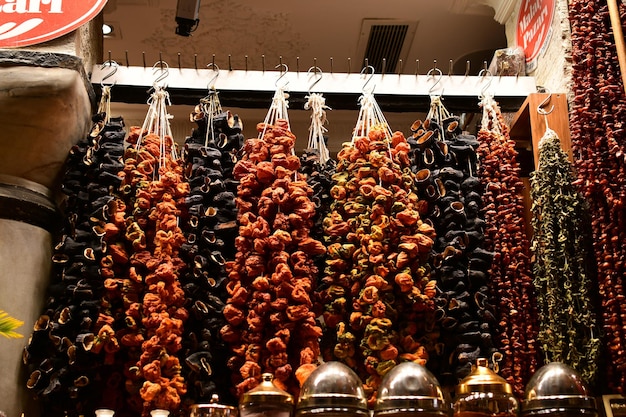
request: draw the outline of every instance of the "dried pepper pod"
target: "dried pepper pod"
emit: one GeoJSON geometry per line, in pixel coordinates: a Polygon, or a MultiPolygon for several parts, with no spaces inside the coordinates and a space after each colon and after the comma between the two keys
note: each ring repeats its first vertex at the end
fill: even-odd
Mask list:
{"type": "MultiPolygon", "coordinates": [[[[569,4],[569,18],[572,30],[572,93],[570,119],[572,149],[578,178],[576,184],[590,205],[593,248],[596,266],[600,307],[599,321],[605,342],[602,380],[609,391],[622,394],[626,393],[626,304],[620,301],[625,297],[623,277],[626,273],[626,228],[623,223],[626,216],[626,135],[623,128],[623,122],[626,112],[624,86],[621,79],[614,36],[610,24],[611,20],[607,2],[575,0],[569,4]]],[[[619,4],[619,12],[622,17],[626,11],[624,4],[619,4]]]]}
{"type": "Polygon", "coordinates": [[[420,219],[419,209],[420,201],[414,190],[414,176],[408,166],[409,145],[401,132],[391,133],[372,95],[368,94],[362,97],[362,109],[352,142],[345,143],[338,156],[337,172],[333,176],[333,186],[330,191],[334,201],[324,223],[328,253],[322,286],[318,290],[324,309],[325,333],[322,340],[325,360],[338,360],[353,368],[361,378],[371,405],[375,401],[377,389],[383,376],[399,362],[407,360],[425,364],[428,356],[421,340],[434,311],[435,282],[430,279],[430,270],[427,264],[435,236],[434,228],[420,219]]]}
{"type": "Polygon", "coordinates": [[[520,170],[514,141],[510,139],[508,130],[498,106],[493,97],[487,96],[482,100],[483,114],[481,127],[478,134],[479,146],[477,150],[480,166],[478,176],[484,190],[483,197],[485,205],[482,209],[486,220],[485,239],[486,248],[495,253],[491,267],[489,284],[498,322],[498,334],[495,341],[496,348],[504,355],[501,375],[512,385],[514,394],[519,398],[523,397],[524,388],[537,366],[537,348],[536,343],[538,328],[536,305],[530,260],[530,244],[524,228],[524,210],[522,192],[523,184],[519,174],[520,170]]]}
{"type": "Polygon", "coordinates": [[[106,295],[104,301],[110,315],[101,317],[98,338],[113,357],[108,361],[117,372],[112,372],[107,385],[120,387],[123,391],[123,401],[118,406],[123,410],[146,415],[155,408],[173,411],[180,407],[181,397],[187,390],[177,353],[181,348],[183,327],[189,312],[184,308],[185,296],[178,278],[185,265],[179,256],[179,250],[185,239],[179,226],[182,205],[189,192],[189,184],[183,181],[183,167],[177,156],[169,127],[166,108],[167,92],[156,85],[152,98],[150,110],[143,127],[132,127],[127,140],[131,145],[125,151],[120,198],[110,202],[111,220],[104,226],[109,256],[107,263],[112,275],[105,281],[106,295]]]}
{"type": "MultiPolygon", "coordinates": [[[[100,404],[99,394],[103,387],[100,381],[105,370],[98,355],[97,324],[102,311],[100,300],[103,294],[103,277],[100,266],[107,250],[101,227],[109,216],[108,204],[114,199],[121,180],[118,171],[123,165],[121,161],[125,133],[123,119],[112,117],[101,111],[92,118],[94,124],[89,134],[72,147],[66,161],[61,187],[65,197],[61,203],[64,222],[52,259],[52,279],[44,312],[33,326],[33,333],[24,351],[23,359],[30,373],[26,386],[44,403],[50,415],[75,415],[93,412],[100,404]]],[[[110,89],[104,88],[99,110],[104,110],[110,97],[110,89]]]]}

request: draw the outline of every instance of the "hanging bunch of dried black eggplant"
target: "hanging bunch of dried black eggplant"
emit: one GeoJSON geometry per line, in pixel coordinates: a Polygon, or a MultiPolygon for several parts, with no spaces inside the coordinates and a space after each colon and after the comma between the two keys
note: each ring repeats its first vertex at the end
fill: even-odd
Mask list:
{"type": "Polygon", "coordinates": [[[593,280],[588,267],[588,255],[591,248],[588,230],[589,213],[587,203],[574,186],[575,177],[567,155],[561,147],[559,138],[553,130],[548,129],[539,143],[539,167],[531,176],[532,219],[533,233],[531,249],[534,253],[535,261],[533,265],[534,281],[537,297],[539,324],[538,344],[548,362],[555,361],[567,363],[579,372],[589,385],[594,383],[597,377],[600,343],[594,304],[592,300],[593,280]]]}
{"type": "Polygon", "coordinates": [[[233,179],[232,172],[239,150],[243,144],[242,123],[238,116],[222,110],[215,90],[211,90],[208,96],[196,106],[189,118],[199,126],[186,140],[184,148],[185,177],[192,187],[185,203],[188,214],[187,222],[182,226],[186,241],[181,247],[181,257],[189,266],[181,278],[186,295],[186,307],[191,312],[184,331],[183,348],[179,354],[188,386],[186,403],[209,402],[213,394],[218,394],[221,401],[231,403],[235,401],[230,396],[230,373],[226,366],[228,355],[227,348],[219,335],[220,330],[226,323],[223,314],[224,304],[228,296],[226,289],[227,274],[224,265],[226,261],[234,259],[235,251],[234,240],[237,232],[235,198],[238,183],[233,179]]]}
{"type": "Polygon", "coordinates": [[[125,134],[122,118],[112,118],[104,111],[111,90],[105,87],[99,113],[92,118],[94,123],[91,132],[72,147],[66,161],[62,189],[65,196],[62,207],[65,220],[60,239],[55,247],[52,262],[52,277],[45,310],[34,325],[33,333],[24,351],[24,363],[28,365],[30,374],[26,384],[45,405],[47,415],[54,416],[90,414],[101,405],[99,395],[103,369],[98,353],[102,352],[102,344],[97,335],[97,324],[100,319],[103,284],[100,268],[106,246],[103,240],[103,226],[110,215],[108,204],[114,199],[121,181],[118,172],[122,166],[123,143],[125,134]]]}
{"type": "MultiPolygon", "coordinates": [[[[324,134],[328,131],[324,126],[326,119],[326,112],[329,108],[325,103],[325,98],[320,94],[312,93],[307,96],[308,100],[305,104],[305,109],[310,109],[312,113],[311,118],[312,122],[309,131],[309,139],[307,147],[301,156],[301,163],[300,172],[306,176],[308,185],[312,188],[313,192],[311,199],[316,208],[316,213],[313,219],[313,225],[310,233],[312,238],[322,241],[324,233],[323,228],[324,215],[329,212],[333,199],[329,193],[332,186],[332,176],[336,170],[336,161],[330,157],[326,144],[327,139],[324,134]]],[[[323,272],[326,255],[325,253],[316,257],[315,262],[319,270],[323,272]]]]}
{"type": "Polygon", "coordinates": [[[412,136],[407,140],[411,146],[411,166],[416,175],[416,187],[424,205],[424,218],[432,223],[438,236],[433,247],[434,256],[433,275],[437,282],[438,293],[435,298],[437,323],[428,346],[430,357],[428,366],[444,386],[453,386],[470,372],[472,363],[479,357],[490,357],[494,351],[493,336],[495,323],[494,308],[488,296],[488,273],[493,254],[483,249],[485,223],[480,211],[482,207],[482,187],[476,176],[478,142],[474,136],[463,132],[460,126],[460,118],[450,114],[443,105],[441,96],[432,96],[431,108],[424,121],[418,120],[411,126],[412,136]]]}

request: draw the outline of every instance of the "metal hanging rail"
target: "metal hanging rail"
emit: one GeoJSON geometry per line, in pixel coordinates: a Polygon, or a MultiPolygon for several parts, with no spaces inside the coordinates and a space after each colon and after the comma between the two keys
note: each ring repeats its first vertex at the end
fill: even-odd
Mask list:
{"type": "MultiPolygon", "coordinates": [[[[358,100],[369,77],[368,90],[373,87],[377,101],[383,110],[395,112],[416,111],[427,111],[431,94],[443,95],[447,109],[453,111],[464,111],[476,109],[479,101],[478,97],[488,84],[488,93],[493,93],[503,111],[516,111],[530,93],[536,92],[535,77],[521,76],[506,76],[434,75],[430,75],[418,74],[396,74],[324,73],[320,81],[315,85],[314,92],[322,92],[333,109],[358,109],[358,100]]],[[[220,70],[170,67],[165,80],[172,104],[197,104],[200,99],[206,96],[209,86],[219,90],[221,104],[230,107],[253,108],[267,108],[277,87],[276,82],[280,74],[285,74],[281,80],[281,85],[287,82],[286,89],[294,108],[304,103],[311,84],[311,74],[302,71],[290,72],[247,70],[220,70]]],[[[100,93],[101,83],[114,84],[113,101],[131,103],[145,103],[148,97],[147,90],[151,87],[158,70],[157,63],[155,67],[117,66],[115,74],[111,75],[111,67],[104,65],[95,66],[91,78],[96,93],[100,93]]]]}

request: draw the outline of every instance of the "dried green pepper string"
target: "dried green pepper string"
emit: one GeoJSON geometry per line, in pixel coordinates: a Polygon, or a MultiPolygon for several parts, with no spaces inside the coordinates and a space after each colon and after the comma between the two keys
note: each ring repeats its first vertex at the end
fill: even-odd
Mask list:
{"type": "Polygon", "coordinates": [[[553,361],[563,362],[575,368],[589,384],[593,384],[597,377],[600,342],[592,294],[593,286],[587,265],[590,237],[585,226],[589,212],[587,202],[574,186],[575,177],[567,155],[561,147],[559,138],[553,130],[547,129],[539,144],[539,168],[531,174],[532,224],[534,233],[531,248],[535,257],[533,268],[539,318],[539,345],[545,355],[546,363],[553,361]]]}

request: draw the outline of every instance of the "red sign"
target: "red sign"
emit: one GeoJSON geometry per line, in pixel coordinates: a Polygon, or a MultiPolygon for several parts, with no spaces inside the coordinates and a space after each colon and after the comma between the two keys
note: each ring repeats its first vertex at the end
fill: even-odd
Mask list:
{"type": "Polygon", "coordinates": [[[522,0],[518,16],[517,25],[517,46],[524,49],[527,65],[533,63],[537,58],[550,35],[550,30],[555,8],[555,0],[522,0]]]}
{"type": "Polygon", "coordinates": [[[94,18],[103,8],[107,0],[0,0],[0,48],[28,46],[55,39],[72,31],[94,18]]]}

